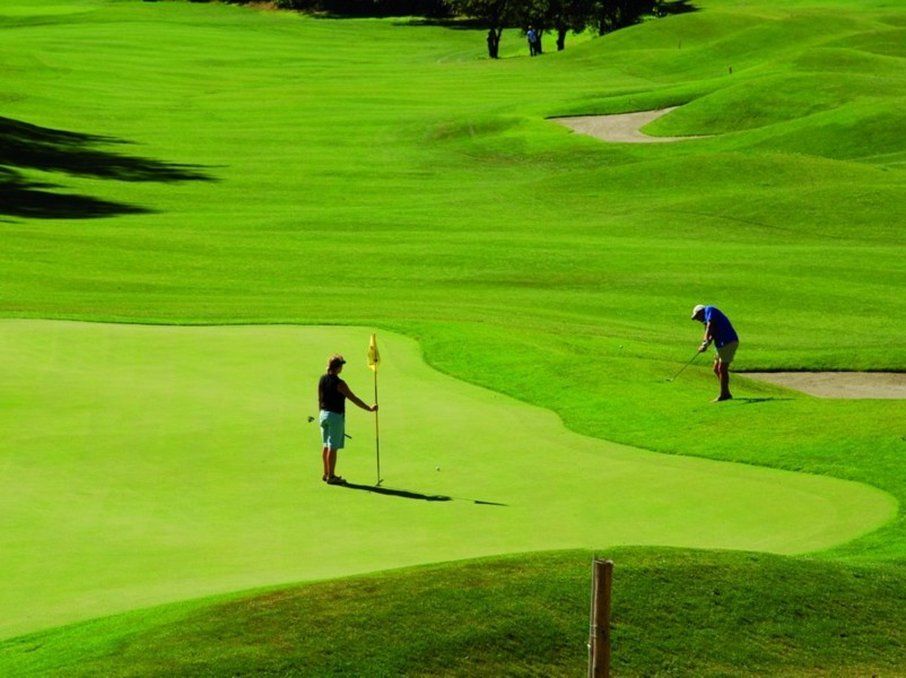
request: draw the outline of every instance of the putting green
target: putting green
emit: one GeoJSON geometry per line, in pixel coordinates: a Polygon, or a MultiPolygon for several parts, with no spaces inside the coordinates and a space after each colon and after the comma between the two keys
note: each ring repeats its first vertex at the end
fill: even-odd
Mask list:
{"type": "MultiPolygon", "coordinates": [[[[382,458],[386,489],[409,494],[377,494],[364,489],[329,487],[321,483],[318,430],[305,419],[316,410],[315,384],[327,354],[341,350],[350,360],[343,375],[358,394],[370,398],[371,375],[363,361],[370,329],[284,326],[169,327],[10,320],[0,330],[0,508],[4,517],[0,530],[0,637],[146,605],[279,582],[331,577],[418,563],[509,552],[625,544],[658,544],[798,553],[834,545],[873,529],[895,515],[894,498],[866,485],[829,478],[701,459],[662,455],[577,435],[565,429],[555,414],[450,378],[425,366],[415,341],[381,331],[382,458]]],[[[342,452],[338,470],[354,483],[370,484],[375,480],[372,416],[353,408],[348,417],[349,447],[342,452]]]]}

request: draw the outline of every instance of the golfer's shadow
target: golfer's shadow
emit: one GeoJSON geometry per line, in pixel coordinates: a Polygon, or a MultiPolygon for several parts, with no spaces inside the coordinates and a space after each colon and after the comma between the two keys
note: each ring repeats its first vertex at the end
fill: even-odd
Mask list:
{"type": "Polygon", "coordinates": [[[733,400],[737,402],[748,404],[760,403],[778,401],[784,401],[793,400],[793,398],[787,397],[734,397],[733,400]]]}
{"type": "MultiPolygon", "coordinates": [[[[421,493],[372,485],[366,485],[351,483],[348,482],[338,487],[343,487],[350,489],[366,491],[378,494],[432,502],[445,502],[452,501],[457,498],[445,495],[429,495],[421,493]]],[[[484,505],[505,506],[507,505],[495,502],[476,500],[469,500],[476,504],[484,505]]]]}

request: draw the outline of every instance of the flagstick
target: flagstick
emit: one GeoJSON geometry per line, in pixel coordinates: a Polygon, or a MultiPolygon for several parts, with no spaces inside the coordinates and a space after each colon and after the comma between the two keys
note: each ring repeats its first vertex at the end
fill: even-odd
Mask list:
{"type": "MultiPolygon", "coordinates": [[[[378,486],[382,483],[380,468],[380,455],[379,430],[378,411],[374,411],[375,417],[376,452],[377,468],[377,481],[376,485],[378,486]]],[[[374,394],[375,406],[378,402],[377,365],[375,365],[374,374],[374,394]]]]}

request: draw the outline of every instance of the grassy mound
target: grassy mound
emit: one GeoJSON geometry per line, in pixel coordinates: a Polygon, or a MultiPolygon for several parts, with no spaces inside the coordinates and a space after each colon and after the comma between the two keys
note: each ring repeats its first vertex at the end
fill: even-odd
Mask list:
{"type": "MultiPolygon", "coordinates": [[[[0,669],[4,674],[60,672],[70,675],[453,675],[580,675],[585,668],[591,555],[585,551],[526,555],[433,566],[169,606],[94,621],[0,643],[0,669]]],[[[899,622],[906,597],[902,578],[887,566],[856,566],[739,552],[703,552],[639,548],[614,550],[613,669],[620,675],[789,675],[826,672],[838,675],[887,675],[901,670],[906,634],[899,622]]]]}

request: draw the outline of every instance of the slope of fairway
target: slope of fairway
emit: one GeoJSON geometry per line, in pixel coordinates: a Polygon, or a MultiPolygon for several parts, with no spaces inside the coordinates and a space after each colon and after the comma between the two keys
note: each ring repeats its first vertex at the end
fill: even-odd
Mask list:
{"type": "MultiPolygon", "coordinates": [[[[326,20],[211,3],[86,0],[4,0],[0,10],[0,316],[161,323],[274,323],[376,327],[431,391],[452,389],[447,400],[387,390],[385,471],[395,496],[321,486],[313,431],[304,422],[325,350],[363,351],[364,336],[301,357],[292,327],[196,330],[5,323],[0,425],[2,604],[7,634],[207,592],[519,549],[658,543],[795,552],[829,546],[869,530],[900,502],[895,521],[815,556],[813,597],[823,602],[842,590],[864,594],[865,616],[890,620],[886,587],[853,587],[839,569],[906,582],[906,444],[902,401],[826,401],[733,375],[734,401],[712,406],[715,383],[704,358],[667,383],[694,351],[701,329],[687,320],[692,303],[714,303],[728,313],[742,336],[738,370],[906,370],[906,173],[906,11],[891,0],[700,0],[697,12],[649,22],[531,60],[514,30],[504,33],[504,60],[484,60],[482,31],[386,20],[326,20]],[[644,129],[645,134],[715,136],[683,144],[610,145],[561,129],[547,117],[629,112],[679,106],[644,129]],[[635,448],[821,474],[819,478],[657,456],[635,448]],[[410,340],[416,340],[426,363],[455,381],[424,369],[410,340]],[[309,559],[311,543],[335,560],[309,559]]],[[[356,411],[341,473],[372,480],[369,419],[356,411]]],[[[790,672],[839,668],[840,634],[805,639],[827,658],[793,665],[790,672]]],[[[722,627],[707,644],[729,649],[721,667],[745,665],[745,640],[722,627]]],[[[753,574],[705,553],[688,558],[720,570],[743,589],[753,574]]],[[[865,647],[897,647],[882,625],[866,624],[865,647]]],[[[367,393],[369,373],[352,363],[349,380],[367,393]]],[[[676,605],[698,610],[700,592],[689,592],[676,605]]],[[[488,641],[504,657],[506,637],[488,641]]],[[[873,673],[866,660],[852,672],[873,673]]]]}
{"type": "MultiPolygon", "coordinates": [[[[0,673],[9,676],[61,673],[77,676],[195,675],[532,676],[579,676],[585,672],[591,553],[572,552],[523,555],[446,564],[166,606],[80,624],[0,642],[0,673]]],[[[902,676],[906,631],[901,622],[906,590],[890,565],[855,565],[749,553],[620,548],[606,551],[615,561],[612,627],[614,675],[626,676],[681,675],[707,676],[797,675],[902,676]]]]}
{"type": "Polygon", "coordinates": [[[364,398],[372,386],[361,355],[369,332],[354,328],[230,327],[181,328],[6,320],[0,333],[2,496],[4,528],[0,534],[0,614],[2,635],[153,603],[294,580],[324,578],[406,565],[507,552],[630,544],[655,544],[795,553],[826,548],[877,527],[895,514],[896,501],[869,486],[822,477],[695,459],[659,455],[569,433],[555,415],[426,369],[416,343],[389,333],[381,333],[383,494],[368,491],[375,477],[371,420],[362,411],[349,413],[350,448],[341,452],[340,469],[355,485],[342,489],[321,483],[319,432],[304,419],[316,409],[314,390],[324,357],[340,349],[350,358],[345,377],[364,398]]]}

